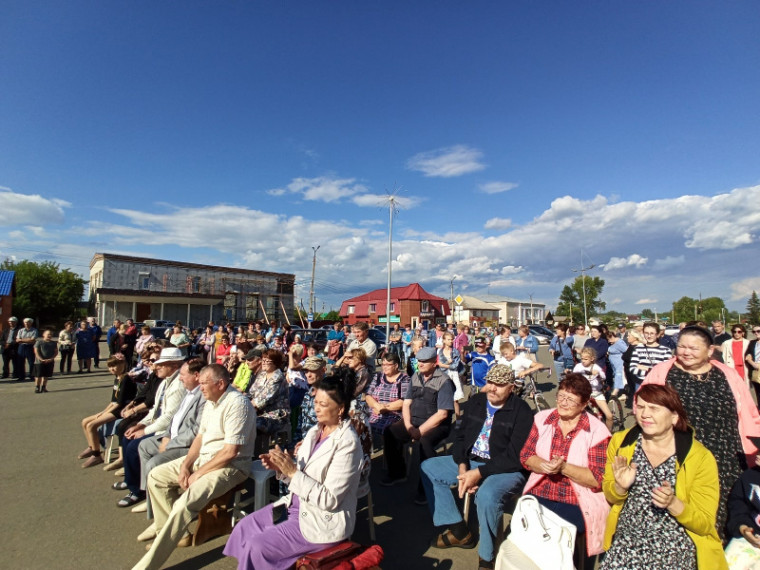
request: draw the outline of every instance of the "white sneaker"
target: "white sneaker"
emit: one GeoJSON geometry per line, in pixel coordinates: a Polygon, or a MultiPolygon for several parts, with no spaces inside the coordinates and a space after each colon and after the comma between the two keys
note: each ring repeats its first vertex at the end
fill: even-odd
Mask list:
{"type": "Polygon", "coordinates": [[[147,512],[147,501],[144,501],[132,508],[131,511],[133,513],[143,513],[147,512]]]}
{"type": "Polygon", "coordinates": [[[137,537],[137,541],[141,542],[145,542],[153,540],[157,536],[157,532],[155,527],[152,523],[150,526],[137,537]]]}

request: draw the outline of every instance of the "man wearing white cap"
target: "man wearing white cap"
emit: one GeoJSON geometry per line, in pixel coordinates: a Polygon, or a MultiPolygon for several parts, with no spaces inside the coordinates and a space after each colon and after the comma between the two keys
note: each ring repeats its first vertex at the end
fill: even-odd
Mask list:
{"type": "Polygon", "coordinates": [[[139,489],[140,472],[139,451],[139,445],[141,440],[154,434],[163,436],[169,430],[173,417],[187,392],[179,377],[180,369],[184,361],[181,350],[175,347],[162,349],[159,359],[154,363],[156,376],[164,379],[156,390],[155,404],[141,421],[127,430],[122,441],[122,453],[125,463],[125,480],[129,485],[130,493],[117,503],[120,508],[129,507],[145,499],[144,492],[139,489]]]}

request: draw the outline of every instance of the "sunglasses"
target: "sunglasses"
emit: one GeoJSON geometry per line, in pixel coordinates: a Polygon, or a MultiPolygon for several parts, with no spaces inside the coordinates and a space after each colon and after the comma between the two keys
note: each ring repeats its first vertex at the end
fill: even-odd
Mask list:
{"type": "Polygon", "coordinates": [[[753,331],[752,332],[756,334],[760,334],[760,329],[753,329],[753,331]]]}

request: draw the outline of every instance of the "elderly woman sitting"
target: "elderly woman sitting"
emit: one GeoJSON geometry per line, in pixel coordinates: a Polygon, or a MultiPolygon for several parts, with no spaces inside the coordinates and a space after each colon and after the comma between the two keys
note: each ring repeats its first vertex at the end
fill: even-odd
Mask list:
{"type": "Polygon", "coordinates": [[[261,369],[249,386],[248,393],[257,414],[257,430],[271,435],[275,434],[288,425],[290,416],[290,409],[288,391],[288,384],[282,372],[283,354],[275,349],[269,349],[261,356],[261,369]]]}
{"type": "Polygon", "coordinates": [[[606,498],[612,505],[605,535],[605,547],[609,551],[600,569],[675,568],[682,570],[704,568],[714,569],[728,568],[715,525],[719,499],[719,485],[717,464],[712,454],[694,438],[693,429],[688,427],[686,413],[676,391],[668,385],[643,385],[636,395],[636,416],[637,426],[614,435],[608,447],[603,489],[606,498]]]}
{"type": "Polygon", "coordinates": [[[569,372],[559,384],[557,395],[557,408],[537,413],[529,437],[520,454],[521,464],[532,472],[523,493],[535,495],[542,505],[576,526],[578,533],[586,531],[586,548],[588,557],[602,552],[602,538],[609,507],[601,491],[601,485],[610,433],[606,426],[595,417],[584,411],[591,396],[591,386],[583,375],[569,372]]]}
{"type": "Polygon", "coordinates": [[[355,388],[354,372],[342,367],[334,375],[323,378],[316,385],[315,408],[318,422],[308,433],[298,449],[296,461],[277,446],[269,453],[261,456],[265,467],[276,471],[277,477],[288,484],[290,492],[278,502],[261,509],[246,517],[235,526],[224,550],[225,555],[237,558],[239,570],[266,569],[275,570],[291,568],[299,556],[326,548],[350,536],[354,527],[362,451],[358,438],[348,418],[349,410],[355,388]]]}

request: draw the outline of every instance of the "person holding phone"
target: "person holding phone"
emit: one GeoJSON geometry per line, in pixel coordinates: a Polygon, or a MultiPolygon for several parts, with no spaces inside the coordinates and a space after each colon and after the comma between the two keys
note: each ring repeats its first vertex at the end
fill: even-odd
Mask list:
{"type": "Polygon", "coordinates": [[[362,448],[349,416],[356,383],[354,371],[342,367],[317,382],[314,406],[318,423],[310,429],[302,443],[296,447],[296,458],[277,446],[267,454],[259,456],[265,467],[275,471],[278,478],[288,484],[290,493],[278,501],[247,516],[235,526],[224,550],[224,554],[238,559],[238,570],[246,570],[266,568],[274,570],[291,568],[300,556],[327,548],[351,536],[354,529],[358,489],[361,472],[362,448]]]}

